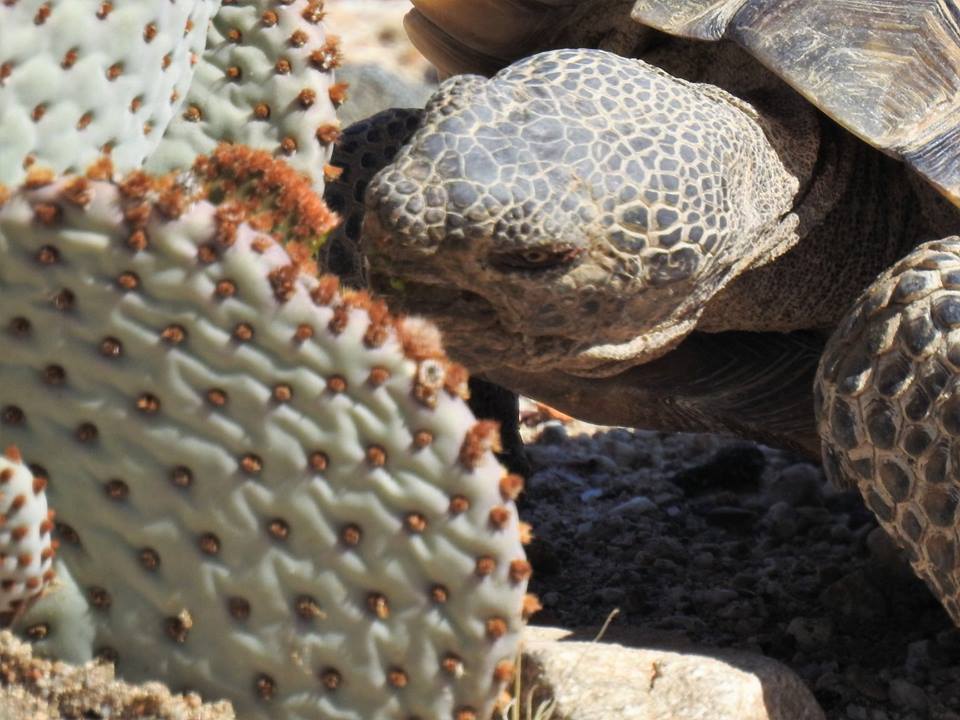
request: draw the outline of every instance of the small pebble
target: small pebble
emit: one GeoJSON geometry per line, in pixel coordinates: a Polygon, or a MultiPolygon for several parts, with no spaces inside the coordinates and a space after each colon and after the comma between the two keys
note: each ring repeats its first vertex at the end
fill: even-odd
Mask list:
{"type": "Polygon", "coordinates": [[[875,622],[887,615],[887,604],[882,594],[868,579],[862,570],[856,570],[833,583],[821,593],[820,599],[824,607],[840,622],[867,623],[875,622]]]}
{"type": "Polygon", "coordinates": [[[927,638],[910,643],[907,648],[907,657],[905,665],[908,671],[914,672],[927,667],[931,664],[930,648],[931,644],[927,638]]]}
{"type": "Polygon", "coordinates": [[[734,590],[723,588],[716,588],[703,591],[696,596],[706,604],[715,606],[724,605],[738,598],[739,594],[734,590]]]}
{"type": "Polygon", "coordinates": [[[548,445],[557,445],[566,442],[568,437],[565,427],[559,423],[549,423],[543,427],[536,442],[548,445]]]}
{"type": "Polygon", "coordinates": [[[762,452],[753,444],[737,444],[723,447],[705,463],[681,472],[674,477],[674,481],[687,495],[695,495],[717,488],[742,492],[752,492],[758,489],[766,460],[762,452]]]}
{"type": "Polygon", "coordinates": [[[696,567],[702,569],[708,569],[713,567],[716,561],[715,555],[707,551],[696,553],[691,560],[691,563],[696,567]]]}
{"type": "Polygon", "coordinates": [[[649,498],[645,496],[637,496],[615,506],[609,511],[611,515],[623,515],[629,517],[639,516],[653,511],[657,509],[657,505],[649,498]]]}
{"type": "Polygon", "coordinates": [[[656,558],[653,563],[653,567],[657,570],[668,572],[675,572],[680,569],[677,564],[671,560],[664,558],[656,558]]]}
{"type": "Polygon", "coordinates": [[[728,506],[721,506],[708,509],[703,515],[709,524],[732,531],[741,532],[747,532],[752,529],[756,521],[757,517],[755,513],[741,508],[728,506]]]}
{"type": "Polygon", "coordinates": [[[686,549],[682,543],[674,537],[668,536],[661,536],[649,540],[647,544],[647,548],[654,556],[668,558],[674,560],[683,560],[687,555],[686,549]]]}
{"type": "Polygon", "coordinates": [[[594,525],[593,521],[588,520],[580,523],[576,526],[575,533],[576,538],[582,538],[586,536],[590,535],[593,529],[594,525]]]}
{"type": "Polygon", "coordinates": [[[625,592],[622,588],[616,587],[605,587],[594,592],[594,596],[598,602],[610,605],[622,603],[626,596],[625,592]]]}
{"type": "Polygon", "coordinates": [[[866,708],[859,705],[849,704],[846,708],[846,716],[851,720],[869,720],[866,708]]]}
{"type": "Polygon", "coordinates": [[[799,528],[798,516],[795,508],[783,500],[772,504],[767,512],[764,519],[769,527],[772,534],[779,539],[784,540],[794,537],[797,533],[799,528]]]}
{"type": "Polygon", "coordinates": [[[830,528],[830,536],[831,540],[848,547],[852,544],[853,533],[846,525],[836,524],[830,528]]]}
{"type": "Polygon", "coordinates": [[[889,689],[890,701],[895,705],[902,708],[921,711],[925,711],[929,703],[927,696],[923,689],[903,679],[895,679],[890,682],[889,689]]]}
{"type": "Polygon", "coordinates": [[[540,599],[544,607],[552,607],[558,605],[562,599],[560,593],[555,591],[548,591],[541,596],[540,599]]]}
{"type": "Polygon", "coordinates": [[[825,645],[832,636],[833,628],[832,622],[826,618],[795,617],[791,620],[786,629],[787,634],[793,637],[796,641],[798,646],[806,650],[815,650],[825,645]]]}
{"type": "Polygon", "coordinates": [[[805,506],[796,508],[797,514],[802,524],[811,525],[831,525],[834,519],[832,512],[826,508],[805,506]]]}
{"type": "Polygon", "coordinates": [[[798,463],[784,468],[771,484],[765,493],[772,503],[785,502],[794,507],[821,504],[821,488],[823,484],[823,477],[820,470],[816,467],[807,463],[798,463]]]}

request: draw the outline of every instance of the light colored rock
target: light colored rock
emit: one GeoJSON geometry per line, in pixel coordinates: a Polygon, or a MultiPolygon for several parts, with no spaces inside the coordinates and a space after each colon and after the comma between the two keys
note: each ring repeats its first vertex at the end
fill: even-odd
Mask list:
{"type": "Polygon", "coordinates": [[[413,6],[407,0],[326,0],[324,7],[326,13],[325,22],[340,38],[345,61],[352,64],[375,64],[387,68],[410,82],[422,82],[428,75],[432,75],[432,66],[412,45],[403,28],[403,17],[413,6]]]}
{"type": "Polygon", "coordinates": [[[534,708],[548,697],[544,690],[551,691],[558,704],[550,720],[824,720],[825,716],[809,690],[795,674],[783,665],[764,656],[742,652],[723,652],[702,648],[680,652],[643,647],[630,647],[605,640],[600,642],[572,641],[568,631],[550,628],[528,627],[523,660],[522,684],[525,691],[534,690],[534,708]]]}
{"type": "Polygon", "coordinates": [[[226,701],[203,703],[197,694],[175,695],[160,683],[153,682],[134,685],[115,678],[112,665],[91,661],[80,666],[34,657],[30,645],[19,640],[8,631],[0,631],[0,720],[59,720],[67,718],[123,718],[147,720],[236,720],[232,707],[226,701]]]}
{"type": "Polygon", "coordinates": [[[411,44],[403,28],[403,17],[413,6],[406,0],[327,0],[325,7],[327,24],[337,32],[343,53],[343,64],[335,71],[336,81],[348,83],[347,99],[337,112],[341,125],[345,127],[387,108],[423,107],[437,85],[435,74],[430,64],[411,44]]]}
{"type": "Polygon", "coordinates": [[[349,90],[346,101],[338,110],[338,116],[343,128],[385,109],[393,107],[406,108],[423,107],[436,88],[436,84],[424,81],[414,82],[395,72],[380,65],[371,63],[352,64],[347,62],[337,70],[337,80],[349,83],[349,90]]]}

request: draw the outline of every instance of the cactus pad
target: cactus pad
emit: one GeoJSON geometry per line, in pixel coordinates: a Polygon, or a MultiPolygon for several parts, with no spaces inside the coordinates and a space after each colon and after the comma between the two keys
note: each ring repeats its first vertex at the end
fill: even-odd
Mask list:
{"type": "Polygon", "coordinates": [[[316,191],[322,192],[323,170],[339,132],[334,106],[341,101],[344,88],[334,83],[332,70],[340,62],[337,39],[328,36],[322,23],[324,3],[314,0],[239,0],[225,4],[210,24],[206,49],[201,56],[183,112],[172,122],[159,148],[148,163],[148,169],[161,171],[190,166],[198,154],[211,152],[220,141],[242,144],[281,156],[296,169],[312,177],[316,191]]]}
{"type": "Polygon", "coordinates": [[[204,48],[207,23],[220,0],[181,0],[172,3],[141,0],[114,3],[107,0],[19,0],[0,4],[0,184],[15,185],[22,181],[30,167],[65,172],[80,171],[107,152],[119,170],[135,170],[155,147],[184,100],[192,77],[195,61],[204,48]]]}
{"type": "MultiPolygon", "coordinates": [[[[475,420],[462,400],[466,376],[441,353],[434,328],[419,320],[398,320],[365,294],[343,294],[332,277],[315,279],[306,248],[328,231],[332,217],[298,174],[263,153],[224,147],[197,162],[192,174],[154,179],[140,172],[117,184],[81,178],[34,183],[10,195],[0,209],[0,412],[0,440],[18,445],[37,476],[48,478],[63,561],[87,598],[96,654],[114,660],[121,677],[164,680],[175,693],[194,688],[207,699],[229,698],[242,718],[298,718],[468,720],[487,717],[517,648],[527,573],[513,497],[515,485],[492,456],[497,428],[475,420]]],[[[40,649],[72,630],[48,616],[40,649]]]]}
{"type": "MultiPolygon", "coordinates": [[[[47,510],[44,480],[35,477],[23,463],[19,451],[13,446],[0,456],[0,623],[6,625],[31,601],[36,599],[53,577],[52,569],[54,550],[51,534],[53,528],[52,513],[47,510]]],[[[16,421],[15,415],[3,418],[5,422],[16,421]]]]}

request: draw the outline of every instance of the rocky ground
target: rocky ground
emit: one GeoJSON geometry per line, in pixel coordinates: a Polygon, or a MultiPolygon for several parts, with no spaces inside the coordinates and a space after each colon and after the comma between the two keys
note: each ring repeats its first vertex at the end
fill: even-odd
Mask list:
{"type": "Polygon", "coordinates": [[[756,652],[783,662],[808,683],[829,720],[960,720],[960,636],[924,585],[915,579],[855,492],[838,492],[826,483],[820,468],[776,450],[721,437],[596,428],[548,420],[531,408],[526,415],[536,428],[527,430],[532,471],[520,509],[537,536],[528,551],[535,570],[532,587],[545,606],[533,623],[564,627],[600,626],[615,607],[620,610],[611,627],[634,626],[647,633],[654,645],[695,645],[756,652]]]}
{"type": "Polygon", "coordinates": [[[7,631],[0,633],[0,720],[57,720],[61,718],[83,718],[87,720],[236,720],[229,702],[204,703],[197,694],[173,695],[162,683],[128,684],[115,678],[112,665],[92,662],[80,667],[33,657],[29,645],[20,641],[7,631]]]}

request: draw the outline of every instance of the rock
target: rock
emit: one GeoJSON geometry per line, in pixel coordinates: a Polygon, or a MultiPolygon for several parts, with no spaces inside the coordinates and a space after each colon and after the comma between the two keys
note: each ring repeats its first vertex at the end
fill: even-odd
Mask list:
{"type": "Polygon", "coordinates": [[[928,650],[930,657],[942,665],[946,665],[955,667],[960,665],[960,629],[954,628],[950,628],[937,634],[928,650]]]}
{"type": "Polygon", "coordinates": [[[622,588],[614,587],[605,587],[594,592],[594,597],[596,601],[604,605],[616,605],[624,601],[626,594],[622,588]]]}
{"type": "Polygon", "coordinates": [[[636,496],[614,507],[610,511],[610,515],[623,515],[629,517],[637,517],[653,511],[657,509],[657,505],[646,496],[636,496]]]}
{"type": "Polygon", "coordinates": [[[552,720],[766,720],[824,720],[824,713],[802,681],[783,665],[764,656],[742,652],[719,653],[711,649],[679,652],[621,645],[608,642],[583,642],[564,639],[569,633],[561,629],[528,627],[522,664],[522,688],[534,692],[534,708],[553,697],[557,704],[552,720]]]}
{"type": "Polygon", "coordinates": [[[550,591],[542,595],[541,599],[542,603],[545,608],[555,605],[559,602],[560,598],[560,594],[555,591],[550,591]]]}
{"type": "Polygon", "coordinates": [[[822,507],[801,506],[795,509],[802,526],[807,527],[807,526],[824,525],[828,526],[832,524],[834,516],[829,509],[822,507]]]}
{"type": "Polygon", "coordinates": [[[888,612],[886,600],[878,588],[870,581],[862,570],[856,570],[833,583],[820,594],[820,601],[836,621],[842,623],[867,624],[877,622],[887,616],[888,612]]]}
{"type": "MultiPolygon", "coordinates": [[[[430,64],[412,44],[403,28],[403,17],[409,9],[409,3],[395,0],[350,0],[346,2],[326,2],[324,9],[328,26],[336,29],[346,59],[357,64],[374,63],[389,68],[408,81],[417,82],[429,77],[435,77],[435,72],[430,64]]],[[[337,70],[337,81],[343,77],[337,70]]]]}
{"type": "Polygon", "coordinates": [[[882,583],[889,582],[904,584],[912,584],[916,581],[916,577],[904,552],[882,528],[876,527],[868,535],[866,541],[867,547],[870,553],[870,566],[869,571],[872,577],[882,583]]]}
{"type": "Polygon", "coordinates": [[[890,682],[889,689],[890,701],[895,705],[902,708],[923,711],[927,709],[929,702],[925,692],[919,687],[905,680],[899,679],[895,679],[890,682]]]}
{"type": "Polygon", "coordinates": [[[831,540],[846,547],[852,546],[854,537],[852,531],[845,525],[836,523],[829,529],[829,536],[831,540]]]}
{"type": "Polygon", "coordinates": [[[751,531],[757,519],[757,515],[749,510],[732,506],[720,506],[707,509],[702,513],[707,522],[711,525],[733,532],[745,534],[751,531]]]}
{"type": "Polygon", "coordinates": [[[662,557],[677,561],[685,560],[686,556],[686,551],[684,545],[680,541],[673,537],[667,536],[661,536],[651,539],[647,544],[648,549],[655,557],[662,557]]]}
{"type": "Polygon", "coordinates": [[[693,566],[702,569],[710,569],[716,564],[716,558],[714,554],[708,551],[701,551],[694,555],[691,561],[693,566]]]}
{"type": "Polygon", "coordinates": [[[830,640],[833,630],[832,622],[827,618],[818,618],[796,617],[788,624],[786,630],[787,634],[792,636],[796,641],[798,647],[807,650],[814,650],[824,646],[830,640]]]}
{"type": "Polygon", "coordinates": [[[910,643],[907,648],[907,658],[904,666],[908,671],[917,672],[930,666],[932,662],[930,650],[932,642],[928,639],[922,639],[910,643]]]}
{"type": "Polygon", "coordinates": [[[376,64],[346,64],[337,69],[336,80],[349,83],[347,99],[337,112],[343,128],[387,108],[396,107],[406,108],[415,107],[423,107],[436,86],[425,82],[415,82],[407,80],[398,74],[377,65],[376,64]]]}
{"type": "Polygon", "coordinates": [[[28,694],[21,688],[15,686],[0,693],[0,717],[13,719],[14,718],[41,718],[45,719],[52,716],[45,713],[44,704],[38,699],[28,694]]]}
{"type": "Polygon", "coordinates": [[[546,445],[558,445],[567,441],[568,437],[566,429],[561,423],[548,423],[542,430],[536,442],[546,445]]]}
{"type": "Polygon", "coordinates": [[[820,469],[807,463],[797,463],[784,468],[773,481],[765,493],[771,505],[777,502],[785,502],[794,507],[821,504],[821,489],[823,485],[823,477],[820,469]]]}
{"type": "Polygon", "coordinates": [[[778,539],[785,540],[795,536],[799,528],[798,516],[794,507],[786,501],[779,501],[771,505],[765,516],[765,521],[768,525],[772,534],[778,539]]]}
{"type": "Polygon", "coordinates": [[[710,606],[721,606],[738,599],[740,594],[735,591],[727,588],[714,588],[701,591],[694,594],[694,598],[710,606]]]}
{"type": "Polygon", "coordinates": [[[197,694],[174,695],[162,683],[154,682],[134,685],[115,678],[113,665],[92,661],[80,666],[33,657],[31,645],[22,642],[5,630],[0,633],[0,665],[3,669],[3,683],[0,689],[0,717],[4,720],[52,720],[59,718],[174,718],[180,720],[236,720],[231,706],[225,701],[203,703],[197,694]]]}
{"type": "Polygon", "coordinates": [[[865,669],[859,666],[852,666],[847,668],[845,675],[845,681],[860,694],[867,698],[877,701],[883,701],[887,700],[888,694],[884,685],[877,676],[876,672],[865,669]]]}
{"type": "Polygon", "coordinates": [[[867,710],[862,706],[853,704],[849,704],[846,708],[846,716],[851,720],[868,720],[867,710]]]}
{"type": "Polygon", "coordinates": [[[715,489],[721,489],[739,492],[754,492],[759,488],[761,476],[765,467],[766,459],[762,452],[753,444],[736,444],[720,448],[706,463],[682,471],[673,477],[672,481],[683,489],[687,495],[694,496],[715,489]]]}

